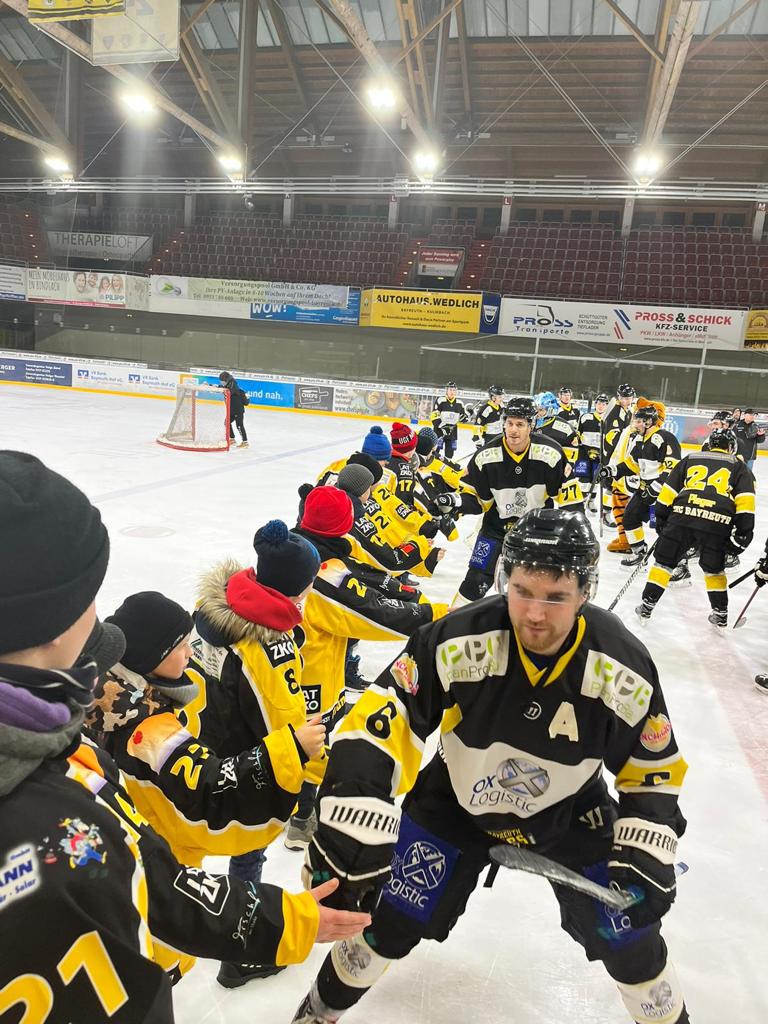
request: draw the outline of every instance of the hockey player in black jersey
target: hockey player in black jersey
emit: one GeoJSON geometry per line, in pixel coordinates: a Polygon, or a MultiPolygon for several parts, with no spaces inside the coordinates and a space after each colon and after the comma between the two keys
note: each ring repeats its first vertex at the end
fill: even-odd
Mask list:
{"type": "Polygon", "coordinates": [[[491,385],[488,390],[488,400],[475,412],[474,421],[477,429],[472,439],[477,449],[484,447],[486,443],[497,438],[503,431],[503,389],[497,385],[491,385]]]}
{"type": "Polygon", "coordinates": [[[454,601],[454,608],[483,597],[492,585],[504,535],[526,512],[539,507],[553,507],[557,500],[562,503],[561,491],[568,476],[569,465],[561,446],[532,430],[535,413],[532,401],[527,398],[512,399],[505,410],[504,432],[498,440],[491,442],[472,457],[463,480],[464,492],[439,495],[434,502],[440,513],[483,514],[483,520],[471,555],[467,572],[454,601]]]}
{"type": "Polygon", "coordinates": [[[735,457],[734,439],[731,431],[717,429],[710,434],[707,451],[690,453],[675,466],[662,487],[655,507],[657,528],[659,535],[654,555],[655,560],[642,595],[642,603],[635,610],[641,620],[649,619],[668,584],[675,567],[689,549],[697,549],[711,608],[710,623],[719,629],[727,626],[728,593],[724,559],[729,552],[742,552],[752,541],[755,509],[754,478],[742,461],[735,457]]]}
{"type": "Polygon", "coordinates": [[[457,384],[453,381],[449,381],[446,385],[445,396],[436,400],[431,417],[433,427],[443,442],[443,450],[446,458],[453,458],[457,447],[458,423],[468,421],[468,413],[464,405],[457,397],[457,384]]]}
{"type": "Polygon", "coordinates": [[[658,402],[649,404],[637,409],[633,421],[634,434],[629,442],[624,462],[629,468],[631,474],[627,479],[633,482],[630,488],[632,493],[624,514],[624,527],[631,552],[620,562],[624,566],[632,567],[642,561],[647,551],[643,524],[653,520],[656,500],[670,471],[680,460],[681,451],[679,443],[672,433],[661,428],[665,411],[663,404],[658,402]]]}
{"type": "MultiPolygon", "coordinates": [[[[575,474],[582,484],[583,489],[594,491],[595,482],[604,459],[604,416],[609,403],[608,394],[600,393],[595,399],[594,408],[581,414],[579,425],[580,446],[575,468],[575,474]]],[[[593,497],[589,501],[589,511],[594,512],[593,497]]]]}
{"type": "MultiPolygon", "coordinates": [[[[295,1024],[330,1024],[356,1003],[394,961],[404,958],[424,937],[445,942],[489,861],[489,847],[499,843],[528,847],[596,881],[631,891],[639,900],[620,916],[575,890],[554,886],[564,930],[582,945],[588,960],[601,960],[618,987],[630,1021],[687,1024],[689,1019],[680,985],[660,933],[660,920],[674,902],[676,845],[686,826],[676,802],[687,767],[678,749],[655,666],[649,652],[614,615],[589,603],[597,581],[598,544],[583,514],[542,508],[528,513],[505,538],[499,580],[501,592],[421,629],[354,707],[335,738],[320,795],[318,830],[307,852],[305,879],[340,877],[339,905],[373,907],[373,923],[354,939],[336,943],[294,1019],[295,1024]],[[440,729],[440,744],[432,760],[419,772],[425,740],[440,729]],[[614,776],[618,802],[609,794],[602,765],[614,776]],[[402,810],[394,800],[405,794],[402,810]]],[[[469,1005],[453,1019],[471,1020],[478,1007],[469,1005]]],[[[471,979],[454,978],[461,990],[472,992],[471,979]]]]}
{"type": "MultiPolygon", "coordinates": [[[[610,462],[617,444],[623,432],[630,424],[632,417],[632,407],[637,397],[634,387],[625,383],[618,386],[615,399],[611,401],[605,411],[603,436],[604,440],[604,465],[610,462]]],[[[628,499],[627,495],[618,487],[606,487],[604,491],[602,512],[605,524],[619,529],[620,535],[608,550],[625,551],[629,548],[623,541],[623,515],[628,499]],[[613,517],[611,522],[611,512],[613,517]]]]}
{"type": "Polygon", "coordinates": [[[573,393],[571,387],[563,385],[558,392],[558,401],[559,409],[558,414],[560,418],[572,424],[573,428],[578,428],[580,416],[579,410],[572,404],[572,399],[573,393]]]}

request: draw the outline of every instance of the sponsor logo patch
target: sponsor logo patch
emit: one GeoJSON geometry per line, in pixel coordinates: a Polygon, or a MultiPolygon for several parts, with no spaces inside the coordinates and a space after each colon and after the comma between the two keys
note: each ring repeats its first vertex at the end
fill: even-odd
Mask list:
{"type": "Polygon", "coordinates": [[[418,668],[414,659],[407,655],[402,655],[391,665],[390,672],[396,683],[400,687],[410,694],[415,696],[419,689],[418,676],[418,668]]]}
{"type": "Polygon", "coordinates": [[[0,866],[0,910],[4,909],[17,899],[27,894],[39,886],[41,879],[37,858],[30,845],[24,845],[8,852],[4,861],[0,866]]]}
{"type": "Polygon", "coordinates": [[[662,714],[656,716],[649,716],[644,726],[640,736],[641,745],[646,749],[655,753],[661,752],[669,745],[672,734],[672,726],[666,715],[662,714]]]}
{"type": "Polygon", "coordinates": [[[587,657],[580,694],[593,699],[599,699],[624,722],[632,727],[636,726],[646,714],[653,691],[652,685],[635,670],[629,668],[616,659],[597,651],[590,651],[587,657]]]}
{"type": "Polygon", "coordinates": [[[225,875],[213,875],[199,868],[188,867],[179,872],[173,884],[174,888],[197,903],[213,916],[220,916],[222,912],[230,891],[229,877],[225,875]]]}
{"type": "Polygon", "coordinates": [[[509,654],[509,633],[505,631],[490,631],[485,633],[458,637],[440,643],[436,650],[436,666],[439,677],[444,689],[456,682],[475,682],[480,681],[492,675],[503,675],[507,670],[509,654]]]}

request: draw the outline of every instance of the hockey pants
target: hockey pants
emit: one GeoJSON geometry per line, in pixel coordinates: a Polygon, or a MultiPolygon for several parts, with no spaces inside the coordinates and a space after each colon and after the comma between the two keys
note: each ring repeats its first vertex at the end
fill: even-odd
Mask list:
{"type": "MultiPolygon", "coordinates": [[[[313,1000],[333,1018],[357,1003],[394,960],[402,959],[424,938],[444,942],[464,910],[483,870],[489,865],[489,847],[501,841],[526,843],[525,834],[516,829],[494,836],[475,828],[455,801],[444,765],[436,758],[421,774],[413,792],[406,798],[398,843],[392,863],[392,876],[383,891],[370,927],[359,937],[336,944],[322,966],[313,991],[313,1000]]],[[[658,1020],[666,1024],[687,1024],[688,1019],[679,985],[658,924],[634,930],[625,917],[580,893],[562,886],[552,885],[560,907],[561,927],[583,947],[588,960],[601,960],[618,987],[632,1021],[658,1020]],[[653,1019],[646,1015],[649,1007],[654,1010],[653,1019]]],[[[540,849],[543,854],[605,885],[607,881],[607,860],[611,849],[616,807],[601,779],[588,788],[575,803],[568,833],[553,846],[540,849]]],[[[515,940],[515,931],[504,926],[497,939],[506,946],[515,940]]],[[[525,957],[524,934],[519,933],[520,955],[525,957]]],[[[467,1004],[467,1017],[472,1015],[472,1006],[467,1004]]]]}
{"type": "Polygon", "coordinates": [[[651,512],[652,504],[647,501],[644,491],[636,491],[629,500],[624,511],[623,526],[629,544],[633,547],[645,542],[645,536],[643,524],[650,521],[652,526],[655,520],[651,512]]]}
{"type": "Polygon", "coordinates": [[[704,574],[707,593],[711,607],[716,611],[727,611],[728,605],[727,579],[724,570],[726,553],[727,537],[693,529],[676,522],[677,517],[672,515],[665,524],[659,536],[654,553],[654,563],[649,573],[648,580],[643,591],[643,600],[655,605],[660,599],[674,570],[690,549],[696,549],[699,554],[699,564],[704,574]]]}

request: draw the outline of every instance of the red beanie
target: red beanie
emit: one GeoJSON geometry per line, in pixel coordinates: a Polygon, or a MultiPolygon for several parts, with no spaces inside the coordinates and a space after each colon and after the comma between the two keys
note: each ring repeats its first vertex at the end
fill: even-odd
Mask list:
{"type": "Polygon", "coordinates": [[[390,433],[393,452],[399,455],[404,456],[408,455],[416,449],[417,437],[409,425],[399,422],[395,422],[392,427],[390,433]]]}
{"type": "Polygon", "coordinates": [[[337,537],[346,534],[352,527],[354,520],[354,514],[352,502],[348,494],[335,486],[319,486],[312,489],[305,501],[301,527],[320,536],[337,537]]]}

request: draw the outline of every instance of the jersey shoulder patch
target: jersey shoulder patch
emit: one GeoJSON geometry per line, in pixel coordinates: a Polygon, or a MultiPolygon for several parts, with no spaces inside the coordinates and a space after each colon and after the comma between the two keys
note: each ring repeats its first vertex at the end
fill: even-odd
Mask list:
{"type": "Polygon", "coordinates": [[[506,630],[494,630],[483,633],[458,636],[439,643],[435,650],[436,669],[443,688],[447,691],[452,684],[464,682],[479,682],[490,676],[504,675],[508,668],[510,644],[510,632],[506,630]]]}
{"type": "Polygon", "coordinates": [[[492,446],[483,449],[475,456],[474,460],[476,467],[481,468],[487,464],[503,462],[503,450],[501,446],[492,446]]]}
{"type": "Polygon", "coordinates": [[[562,453],[559,449],[549,445],[541,443],[533,443],[530,448],[529,457],[538,461],[540,461],[553,468],[559,463],[562,457],[562,453]]]}
{"type": "Polygon", "coordinates": [[[666,442],[660,433],[655,433],[650,439],[652,445],[657,448],[661,448],[666,446],[666,442]]]}

